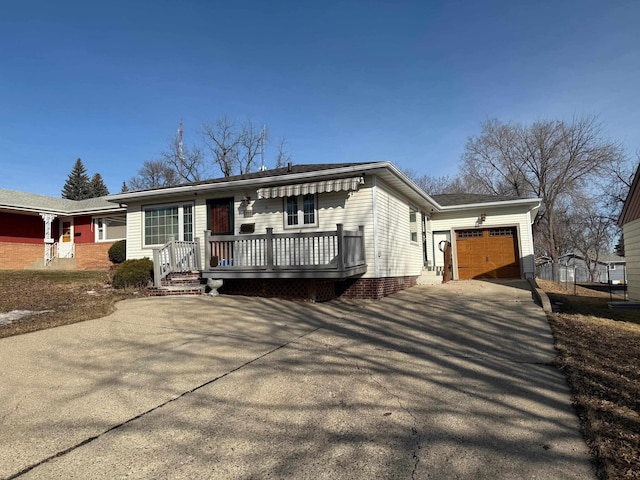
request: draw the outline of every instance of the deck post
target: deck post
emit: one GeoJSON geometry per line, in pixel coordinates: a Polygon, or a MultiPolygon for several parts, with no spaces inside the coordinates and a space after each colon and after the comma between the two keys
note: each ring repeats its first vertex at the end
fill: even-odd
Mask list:
{"type": "Polygon", "coordinates": [[[360,258],[357,260],[365,261],[365,256],[366,258],[365,251],[365,242],[364,229],[364,225],[360,225],[358,228],[361,233],[360,242],[360,258]]]}
{"type": "Polygon", "coordinates": [[[170,268],[172,272],[175,271],[176,264],[175,257],[175,248],[173,239],[168,242],[169,260],[170,268]]]}
{"type": "Polygon", "coordinates": [[[205,249],[204,251],[205,255],[204,259],[205,263],[204,262],[204,267],[205,271],[210,269],[211,251],[211,245],[210,240],[211,232],[210,230],[206,230],[204,231],[205,239],[205,249]]]}
{"type": "Polygon", "coordinates": [[[202,267],[200,251],[200,245],[199,238],[195,236],[195,252],[194,259],[195,265],[197,270],[200,270],[202,267]]]}
{"type": "Polygon", "coordinates": [[[272,270],[274,265],[273,239],[273,228],[269,226],[266,230],[266,250],[267,270],[272,270]]]}
{"type": "Polygon", "coordinates": [[[161,248],[153,248],[153,259],[154,281],[154,287],[159,288],[161,285],[162,270],[161,265],[161,258],[160,254],[161,248]]]}
{"type": "Polygon", "coordinates": [[[337,229],[337,239],[338,243],[337,248],[338,248],[337,263],[337,268],[339,272],[344,270],[345,257],[344,259],[345,254],[344,249],[344,237],[343,224],[340,223],[336,225],[337,229]]]}

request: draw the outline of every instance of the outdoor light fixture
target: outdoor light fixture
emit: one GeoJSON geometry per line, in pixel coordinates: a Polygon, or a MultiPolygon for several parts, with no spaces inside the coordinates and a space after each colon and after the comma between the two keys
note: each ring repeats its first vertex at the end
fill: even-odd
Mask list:
{"type": "Polygon", "coordinates": [[[249,196],[245,196],[241,201],[241,209],[243,210],[244,216],[245,217],[251,217],[253,214],[253,210],[251,202],[251,197],[249,196]]]}
{"type": "Polygon", "coordinates": [[[477,219],[475,225],[477,227],[478,227],[483,224],[486,220],[486,215],[485,213],[481,213],[477,219]]]}

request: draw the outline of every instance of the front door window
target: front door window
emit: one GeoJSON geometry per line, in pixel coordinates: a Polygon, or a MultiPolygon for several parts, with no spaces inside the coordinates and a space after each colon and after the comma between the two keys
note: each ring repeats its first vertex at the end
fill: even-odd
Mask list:
{"type": "Polygon", "coordinates": [[[62,241],[63,243],[67,243],[71,242],[71,222],[63,222],[62,235],[62,241]]]}

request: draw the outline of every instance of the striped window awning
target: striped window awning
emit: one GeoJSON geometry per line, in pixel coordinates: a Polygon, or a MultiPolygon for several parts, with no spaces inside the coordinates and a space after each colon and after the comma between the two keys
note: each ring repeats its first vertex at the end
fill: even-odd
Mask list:
{"type": "Polygon", "coordinates": [[[344,191],[357,191],[360,185],[364,184],[364,177],[355,177],[343,179],[338,179],[290,185],[285,185],[258,189],[257,193],[258,199],[267,199],[318,193],[326,193],[344,191]]]}

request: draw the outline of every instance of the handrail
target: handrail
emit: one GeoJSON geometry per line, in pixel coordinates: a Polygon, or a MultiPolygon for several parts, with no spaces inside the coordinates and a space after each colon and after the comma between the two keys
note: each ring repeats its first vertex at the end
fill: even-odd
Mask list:
{"type": "Polygon", "coordinates": [[[364,227],[360,226],[358,230],[350,231],[344,229],[342,224],[337,224],[335,231],[328,231],[297,233],[273,233],[273,228],[267,228],[265,234],[235,235],[211,235],[210,231],[205,231],[205,253],[209,269],[241,270],[297,270],[318,269],[343,271],[349,268],[365,264],[364,235],[364,227]]]}
{"type": "Polygon", "coordinates": [[[52,243],[44,243],[44,265],[45,267],[49,265],[57,258],[58,254],[58,242],[52,243]]]}
{"type": "Polygon", "coordinates": [[[170,273],[179,272],[184,272],[200,270],[201,266],[200,258],[199,239],[195,237],[194,241],[180,241],[171,239],[161,247],[153,247],[154,287],[160,287],[163,279],[167,277],[170,273]]]}

